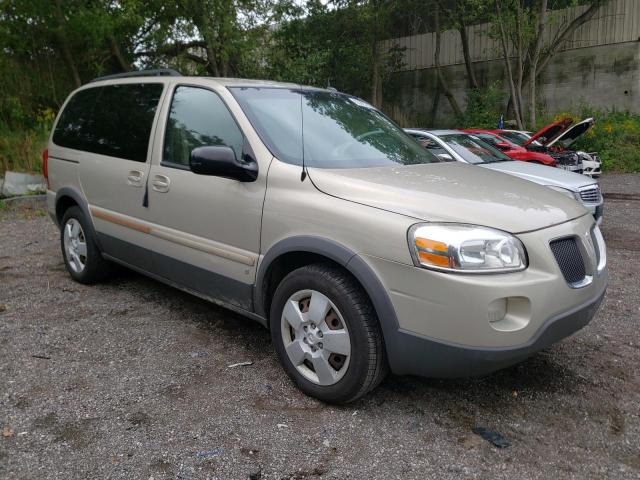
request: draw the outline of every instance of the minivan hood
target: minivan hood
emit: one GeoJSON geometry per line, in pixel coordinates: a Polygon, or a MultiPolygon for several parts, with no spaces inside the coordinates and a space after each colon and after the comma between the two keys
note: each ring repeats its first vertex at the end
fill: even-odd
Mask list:
{"type": "Polygon", "coordinates": [[[490,169],[506,173],[543,185],[552,185],[568,189],[577,192],[579,188],[596,183],[590,178],[583,175],[552,167],[520,161],[506,161],[487,164],[483,164],[480,166],[490,169]]]}
{"type": "Polygon", "coordinates": [[[309,175],[314,184],[320,191],[336,197],[427,221],[436,221],[469,223],[487,226],[514,233],[535,230],[562,223],[581,216],[587,212],[580,204],[558,192],[506,174],[458,162],[348,169],[326,169],[308,168],[309,175]]]}

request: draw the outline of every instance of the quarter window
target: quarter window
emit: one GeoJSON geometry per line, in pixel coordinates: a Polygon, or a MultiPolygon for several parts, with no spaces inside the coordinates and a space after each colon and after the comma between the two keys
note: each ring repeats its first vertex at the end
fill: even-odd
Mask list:
{"type": "Polygon", "coordinates": [[[156,109],[163,89],[163,84],[124,84],[90,88],[79,91],[70,100],[62,113],[54,131],[53,142],[58,146],[140,162],[146,162],[149,140],[156,109]]]}
{"type": "Polygon", "coordinates": [[[191,150],[201,146],[230,146],[234,151],[237,158],[241,158],[244,138],[227,107],[216,93],[202,88],[181,86],[175,89],[167,124],[164,144],[163,163],[185,166],[189,165],[191,150]]]}

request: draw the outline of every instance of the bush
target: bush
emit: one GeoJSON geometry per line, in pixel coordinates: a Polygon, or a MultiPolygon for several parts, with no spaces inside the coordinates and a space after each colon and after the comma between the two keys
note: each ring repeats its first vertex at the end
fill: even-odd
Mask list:
{"type": "Polygon", "coordinates": [[[0,177],[4,176],[4,171],[42,172],[42,165],[41,158],[42,152],[46,147],[48,137],[55,115],[49,108],[39,113],[35,120],[35,127],[16,130],[0,127],[0,177]]]}
{"type": "Polygon", "coordinates": [[[497,128],[501,113],[503,114],[508,97],[502,89],[496,83],[487,88],[477,89],[471,89],[467,95],[467,103],[460,122],[466,128],[483,128],[492,129],[497,128]]]}
{"type": "Polygon", "coordinates": [[[603,163],[603,170],[611,172],[640,172],[640,114],[628,112],[612,111],[602,111],[584,106],[578,114],[572,112],[556,114],[552,120],[558,120],[569,116],[576,122],[586,118],[593,117],[596,124],[571,147],[588,152],[597,152],[603,163]]]}

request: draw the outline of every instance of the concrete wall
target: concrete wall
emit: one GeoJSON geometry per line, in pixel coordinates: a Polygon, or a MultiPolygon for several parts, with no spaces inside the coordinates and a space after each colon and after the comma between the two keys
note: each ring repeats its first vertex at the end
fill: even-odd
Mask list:
{"type": "MultiPolygon", "coordinates": [[[[603,109],[616,109],[640,112],[640,41],[636,41],[561,51],[547,67],[539,80],[538,90],[540,106],[550,113],[574,110],[583,104],[603,109]]],[[[430,115],[437,88],[437,81],[435,68],[395,72],[385,87],[383,109],[397,121],[406,126],[454,126],[453,112],[447,99],[441,94],[435,121],[430,125],[430,115]]],[[[496,84],[503,89],[507,98],[508,86],[503,60],[489,60],[473,64],[479,82],[483,85],[496,84]]],[[[464,65],[454,64],[442,68],[449,86],[462,108],[466,105],[467,77],[464,65]]]]}
{"type": "MultiPolygon", "coordinates": [[[[540,105],[550,113],[575,109],[585,103],[597,108],[629,110],[640,113],[640,0],[609,0],[591,20],[578,28],[547,67],[540,78],[538,89],[540,105]]],[[[436,73],[433,67],[434,61],[435,34],[427,33],[419,35],[388,40],[382,43],[383,50],[398,47],[402,50],[403,64],[400,71],[393,73],[383,92],[385,111],[403,125],[450,126],[454,124],[453,113],[447,100],[441,95],[434,122],[429,122],[432,106],[437,87],[436,73]]],[[[504,91],[508,99],[508,86],[504,64],[497,41],[489,35],[490,24],[482,24],[468,27],[471,56],[480,85],[487,86],[495,84],[504,91]]],[[[462,108],[466,105],[467,79],[458,31],[443,31],[440,61],[450,88],[462,108]]],[[[547,45],[554,41],[559,29],[582,13],[588,6],[582,5],[552,12],[549,25],[544,34],[544,43],[547,45]]]]}

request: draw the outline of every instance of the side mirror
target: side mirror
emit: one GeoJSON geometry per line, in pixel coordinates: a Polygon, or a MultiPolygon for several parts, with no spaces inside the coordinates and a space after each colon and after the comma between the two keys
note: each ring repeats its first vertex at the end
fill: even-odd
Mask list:
{"type": "Polygon", "coordinates": [[[507,150],[511,149],[511,145],[509,143],[505,142],[499,142],[495,144],[496,147],[501,150],[507,150]]]}
{"type": "Polygon", "coordinates": [[[254,159],[247,161],[238,160],[233,149],[227,146],[204,146],[193,149],[190,156],[190,167],[192,172],[196,174],[222,177],[236,180],[242,182],[251,182],[255,181],[258,175],[258,166],[254,159]]]}
{"type": "Polygon", "coordinates": [[[448,153],[440,153],[436,155],[439,159],[446,161],[452,161],[453,159],[453,157],[448,153]]]}

